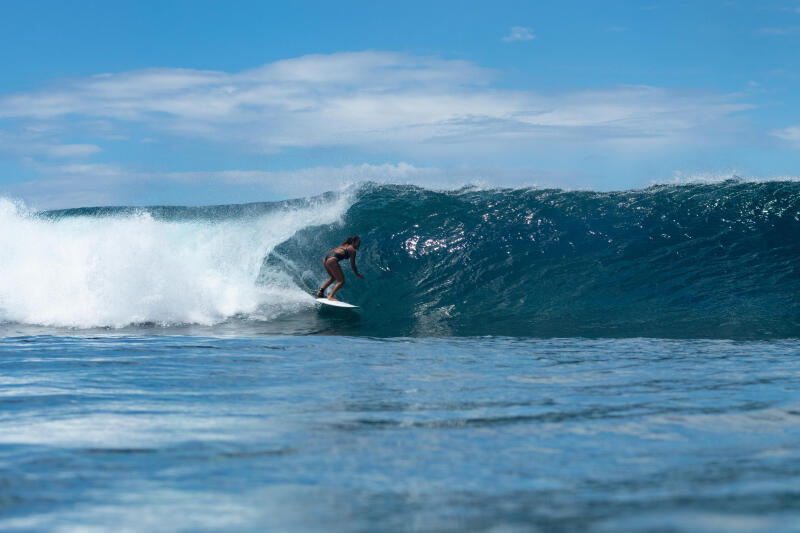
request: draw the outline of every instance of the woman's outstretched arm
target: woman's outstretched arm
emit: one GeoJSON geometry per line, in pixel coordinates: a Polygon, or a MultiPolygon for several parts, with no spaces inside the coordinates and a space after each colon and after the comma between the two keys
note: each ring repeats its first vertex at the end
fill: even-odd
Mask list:
{"type": "Polygon", "coordinates": [[[356,253],[355,249],[351,249],[350,254],[350,261],[351,267],[353,271],[360,279],[364,279],[364,276],[359,273],[356,267],[356,263],[355,261],[356,257],[356,253]]]}

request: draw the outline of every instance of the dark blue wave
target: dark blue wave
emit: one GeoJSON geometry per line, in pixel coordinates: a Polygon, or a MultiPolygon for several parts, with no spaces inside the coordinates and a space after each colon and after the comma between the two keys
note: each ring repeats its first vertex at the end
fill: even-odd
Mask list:
{"type": "Polygon", "coordinates": [[[309,285],[322,279],[321,255],[347,235],[360,234],[364,242],[357,261],[367,280],[361,281],[350,274],[340,296],[363,308],[354,330],[361,334],[380,336],[433,335],[471,335],[710,338],[779,338],[800,337],[800,182],[726,182],[711,184],[664,185],[624,192],[602,192],[529,189],[473,190],[438,192],[410,186],[368,186],[363,188],[339,225],[306,228],[275,250],[295,263],[309,285]]]}

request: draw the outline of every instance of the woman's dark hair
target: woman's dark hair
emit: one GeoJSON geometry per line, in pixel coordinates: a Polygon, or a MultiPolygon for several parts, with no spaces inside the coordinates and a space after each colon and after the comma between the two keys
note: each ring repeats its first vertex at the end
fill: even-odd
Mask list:
{"type": "Polygon", "coordinates": [[[360,242],[360,236],[348,236],[346,240],[339,246],[354,245],[358,242],[360,242]]]}

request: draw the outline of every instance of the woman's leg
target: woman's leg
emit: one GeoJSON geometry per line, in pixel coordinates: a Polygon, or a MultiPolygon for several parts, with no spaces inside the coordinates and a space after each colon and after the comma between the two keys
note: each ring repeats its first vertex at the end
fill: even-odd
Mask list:
{"type": "MultiPolygon", "coordinates": [[[[325,298],[325,289],[328,288],[335,278],[331,269],[328,265],[328,260],[326,259],[322,261],[322,265],[328,273],[328,276],[330,276],[326,282],[322,284],[322,288],[317,291],[317,298],[325,298]]],[[[334,261],[332,263],[336,265],[337,269],[340,265],[334,261]]],[[[339,269],[340,274],[342,269],[339,269]]]]}
{"type": "Polygon", "coordinates": [[[324,292],[327,287],[332,283],[333,279],[331,278],[323,284],[323,285],[318,291],[315,296],[317,298],[324,298],[325,296],[324,292]]]}
{"type": "Polygon", "coordinates": [[[323,265],[329,275],[329,279],[325,282],[319,290],[316,295],[317,298],[321,298],[325,297],[324,292],[331,284],[335,279],[327,263],[327,260],[323,260],[323,265]]]}
{"type": "Polygon", "coordinates": [[[337,282],[328,296],[328,300],[337,300],[334,296],[337,291],[343,286],[345,281],[343,273],[338,263],[338,261],[334,260],[329,260],[329,262],[326,262],[326,268],[330,274],[337,282]]]}

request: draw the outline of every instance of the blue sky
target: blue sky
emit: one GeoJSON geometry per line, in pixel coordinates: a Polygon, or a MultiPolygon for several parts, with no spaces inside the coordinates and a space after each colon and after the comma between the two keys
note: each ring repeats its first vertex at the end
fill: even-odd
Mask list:
{"type": "Polygon", "coordinates": [[[739,176],[761,179],[800,176],[800,1],[644,1],[604,2],[300,2],[0,2],[0,194],[43,208],[107,204],[202,204],[268,200],[314,194],[365,179],[446,187],[469,183],[505,186],[542,185],[605,190],[635,188],[669,180],[739,176]]]}

